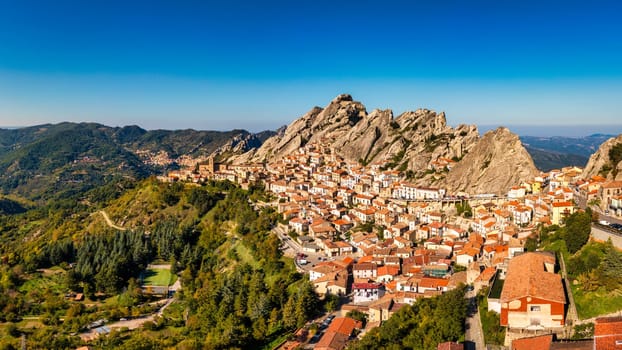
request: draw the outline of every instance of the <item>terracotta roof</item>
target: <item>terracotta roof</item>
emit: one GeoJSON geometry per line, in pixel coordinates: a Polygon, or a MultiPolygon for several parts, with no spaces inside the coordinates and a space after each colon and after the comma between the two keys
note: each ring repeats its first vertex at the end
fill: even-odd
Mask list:
{"type": "Polygon", "coordinates": [[[362,257],[358,260],[358,263],[360,264],[373,261],[374,256],[364,256],[362,257]]]}
{"type": "Polygon", "coordinates": [[[395,266],[382,266],[377,269],[377,275],[379,276],[388,275],[395,276],[399,274],[399,267],[395,266]]]}
{"type": "Polygon", "coordinates": [[[463,350],[464,348],[464,344],[460,343],[448,342],[444,342],[446,343],[442,343],[438,344],[437,349],[438,350],[463,350]]]}
{"type": "Polygon", "coordinates": [[[318,342],[314,348],[317,349],[324,350],[322,349],[339,350],[344,349],[350,336],[339,333],[331,331],[327,331],[318,342]]]}
{"type": "Polygon", "coordinates": [[[361,282],[359,283],[353,283],[353,289],[380,289],[382,285],[381,283],[367,283],[361,282]]]}
{"type": "Polygon", "coordinates": [[[622,317],[603,317],[601,318],[597,318],[595,324],[594,332],[594,336],[615,335],[622,335],[622,317]]]}
{"type": "Polygon", "coordinates": [[[487,267],[476,279],[475,281],[490,281],[495,274],[496,273],[496,269],[493,267],[487,267]]]}
{"type": "Polygon", "coordinates": [[[391,291],[395,291],[395,290],[397,286],[397,280],[392,280],[392,281],[385,283],[385,285],[386,289],[391,291]]]}
{"type": "Polygon", "coordinates": [[[526,338],[518,339],[513,340],[512,343],[511,350],[549,350],[551,345],[553,336],[549,334],[550,335],[546,335],[526,338]]]}
{"type": "Polygon", "coordinates": [[[552,272],[545,271],[545,263],[554,263],[556,258],[545,253],[531,252],[514,257],[509,264],[507,275],[501,295],[500,300],[503,303],[529,296],[554,302],[565,304],[566,299],[560,275],[552,272]]]}
{"type": "Polygon", "coordinates": [[[603,188],[618,188],[622,187],[622,181],[610,181],[605,183],[604,183],[600,186],[603,188]]]}
{"type": "Polygon", "coordinates": [[[422,278],[419,284],[420,287],[428,288],[432,288],[445,287],[449,284],[449,279],[437,278],[427,277],[423,277],[425,278],[422,278]]]}
{"type": "Polygon", "coordinates": [[[347,255],[344,259],[343,257],[343,262],[347,264],[348,265],[352,264],[354,261],[355,260],[348,256],[347,255]]]}
{"type": "Polygon", "coordinates": [[[334,332],[346,335],[346,336],[350,336],[354,330],[354,329],[358,329],[362,328],[361,322],[348,317],[339,317],[334,319],[328,327],[327,332],[333,331],[334,332]]]}

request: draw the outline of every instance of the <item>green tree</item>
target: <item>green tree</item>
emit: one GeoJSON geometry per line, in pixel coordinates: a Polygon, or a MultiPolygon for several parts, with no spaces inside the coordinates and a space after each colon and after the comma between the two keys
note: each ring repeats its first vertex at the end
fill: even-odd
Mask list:
{"type": "Polygon", "coordinates": [[[363,325],[365,325],[367,321],[367,314],[362,312],[358,310],[350,310],[345,316],[356,320],[362,322],[363,325]]]}
{"type": "Polygon", "coordinates": [[[283,309],[283,324],[286,329],[294,329],[297,325],[296,304],[297,304],[295,295],[291,295],[288,299],[283,309]]]}
{"type": "Polygon", "coordinates": [[[574,213],[567,218],[563,236],[567,246],[569,253],[573,254],[583,247],[588,240],[591,230],[591,210],[584,211],[579,211],[574,213]]]}
{"type": "Polygon", "coordinates": [[[533,252],[537,250],[538,244],[537,238],[530,236],[526,239],[525,246],[526,251],[533,252]]]}
{"type": "Polygon", "coordinates": [[[335,311],[338,308],[339,304],[339,298],[338,296],[331,293],[327,293],[325,296],[324,300],[324,304],[326,311],[331,312],[335,311]]]}
{"type": "Polygon", "coordinates": [[[607,251],[601,263],[600,270],[603,278],[601,280],[604,284],[607,290],[613,290],[619,287],[622,281],[622,258],[620,253],[618,252],[611,246],[607,251]]]}

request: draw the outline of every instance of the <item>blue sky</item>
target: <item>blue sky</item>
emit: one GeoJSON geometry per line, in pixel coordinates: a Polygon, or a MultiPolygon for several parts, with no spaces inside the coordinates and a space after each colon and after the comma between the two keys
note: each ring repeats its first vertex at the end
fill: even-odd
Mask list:
{"type": "Polygon", "coordinates": [[[146,128],[247,129],[254,131],[274,129],[297,118],[315,105],[324,106],[338,93],[348,92],[371,109],[392,108],[396,114],[422,107],[447,112],[448,124],[506,125],[524,129],[524,125],[563,126],[559,133],[582,132],[622,132],[622,25],[619,19],[622,5],[603,1],[430,1],[156,1],[64,1],[0,0],[0,126],[12,126],[64,121],[94,121],[113,126],[135,124],[146,128]]]}

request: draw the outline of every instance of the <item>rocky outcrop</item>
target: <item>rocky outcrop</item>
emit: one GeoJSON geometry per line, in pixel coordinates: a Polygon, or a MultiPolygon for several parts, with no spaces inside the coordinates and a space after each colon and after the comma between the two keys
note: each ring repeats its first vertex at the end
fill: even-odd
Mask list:
{"type": "Polygon", "coordinates": [[[365,106],[348,95],[344,94],[336,97],[325,108],[315,107],[274,136],[266,140],[262,146],[234,159],[235,163],[270,161],[290,154],[306,144],[316,142],[327,144],[344,159],[366,165],[376,164],[386,169],[398,169],[406,173],[410,181],[422,185],[445,186],[452,192],[467,191],[474,193],[498,193],[506,191],[509,187],[538,174],[535,165],[517,137],[503,127],[487,134],[480,140],[476,125],[460,125],[454,128],[447,125],[445,114],[423,109],[407,112],[395,117],[390,109],[367,112],[365,106]],[[453,160],[456,165],[452,168],[435,168],[432,164],[440,159],[453,160]]]}
{"type": "Polygon", "coordinates": [[[610,180],[622,180],[622,134],[621,134],[602,143],[598,150],[591,156],[584,170],[583,175],[586,178],[597,175],[603,176],[610,180]]]}
{"type": "Polygon", "coordinates": [[[517,135],[512,133],[507,128],[501,127],[495,130],[487,132],[475,145],[469,153],[448,173],[446,178],[442,181],[443,185],[454,192],[463,191],[469,193],[490,193],[499,194],[506,193],[511,186],[520,184],[521,181],[531,179],[539,173],[532,160],[517,135]]]}
{"type": "Polygon", "coordinates": [[[467,152],[479,135],[476,126],[459,125],[456,129],[447,126],[444,112],[439,114],[423,108],[413,112],[406,112],[395,118],[391,110],[374,110],[369,114],[361,103],[353,100],[349,94],[338,95],[326,108],[315,107],[301,117],[290,124],[285,130],[264,142],[261,147],[235,159],[237,163],[277,159],[292,152],[310,142],[329,143],[345,160],[356,161],[365,164],[389,162],[391,168],[411,169],[417,173],[419,177],[423,176],[430,161],[439,157],[460,158],[467,152]]]}
{"type": "Polygon", "coordinates": [[[218,157],[224,157],[229,156],[232,154],[237,155],[242,154],[251,150],[259,148],[262,144],[261,135],[257,134],[253,134],[244,132],[234,136],[216,150],[213,154],[218,157]]]}

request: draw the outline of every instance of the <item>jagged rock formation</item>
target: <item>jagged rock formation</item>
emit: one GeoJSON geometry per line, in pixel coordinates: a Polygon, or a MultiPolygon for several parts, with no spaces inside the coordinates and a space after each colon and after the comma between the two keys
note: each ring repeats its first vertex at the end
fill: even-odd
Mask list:
{"type": "Polygon", "coordinates": [[[448,188],[469,193],[493,193],[500,194],[505,192],[512,186],[518,184],[522,181],[532,179],[538,172],[532,160],[517,135],[512,133],[507,128],[501,127],[495,130],[487,132],[472,149],[448,174],[443,183],[448,188]]]}
{"type": "Polygon", "coordinates": [[[241,133],[236,135],[231,138],[224,144],[217,149],[214,153],[214,155],[219,156],[225,156],[233,154],[241,154],[260,147],[262,145],[262,141],[256,134],[246,133],[241,133]]]}
{"type": "Polygon", "coordinates": [[[375,162],[391,161],[394,167],[401,166],[410,169],[421,168],[424,172],[431,159],[441,156],[460,158],[467,152],[470,146],[478,137],[477,127],[461,125],[455,129],[447,126],[444,113],[439,114],[425,109],[405,113],[395,118],[391,110],[375,110],[368,114],[364,106],[359,102],[353,101],[352,96],[343,94],[337,97],[325,108],[315,107],[264,143],[261,147],[238,158],[235,162],[258,161],[277,159],[290,153],[310,142],[323,142],[331,144],[345,159],[368,164],[375,162]]]}
{"type": "Polygon", "coordinates": [[[604,142],[594,154],[590,158],[583,173],[585,178],[588,178],[595,175],[600,175],[612,180],[622,180],[622,134],[614,138],[611,138],[604,142]]]}
{"type": "Polygon", "coordinates": [[[357,161],[364,165],[377,163],[388,169],[398,169],[407,172],[409,179],[417,184],[445,186],[451,191],[472,190],[488,193],[505,191],[509,185],[517,184],[519,179],[527,179],[538,172],[517,136],[512,134],[506,129],[499,129],[483,139],[484,145],[477,147],[480,143],[477,127],[473,125],[460,125],[454,128],[447,125],[445,114],[423,109],[403,113],[394,119],[392,110],[377,110],[367,113],[364,105],[354,100],[350,95],[342,94],[333,99],[325,108],[316,107],[264,142],[262,146],[234,159],[235,163],[270,161],[290,154],[308,143],[318,142],[330,145],[339,155],[350,161],[357,161]],[[460,164],[471,163],[458,168],[463,170],[431,169],[431,163],[441,158],[452,159],[460,164]],[[485,164],[490,168],[485,171],[473,168],[475,164],[485,164]],[[480,153],[489,157],[483,160],[479,159],[480,153]],[[463,157],[469,160],[460,161],[463,157]]]}

